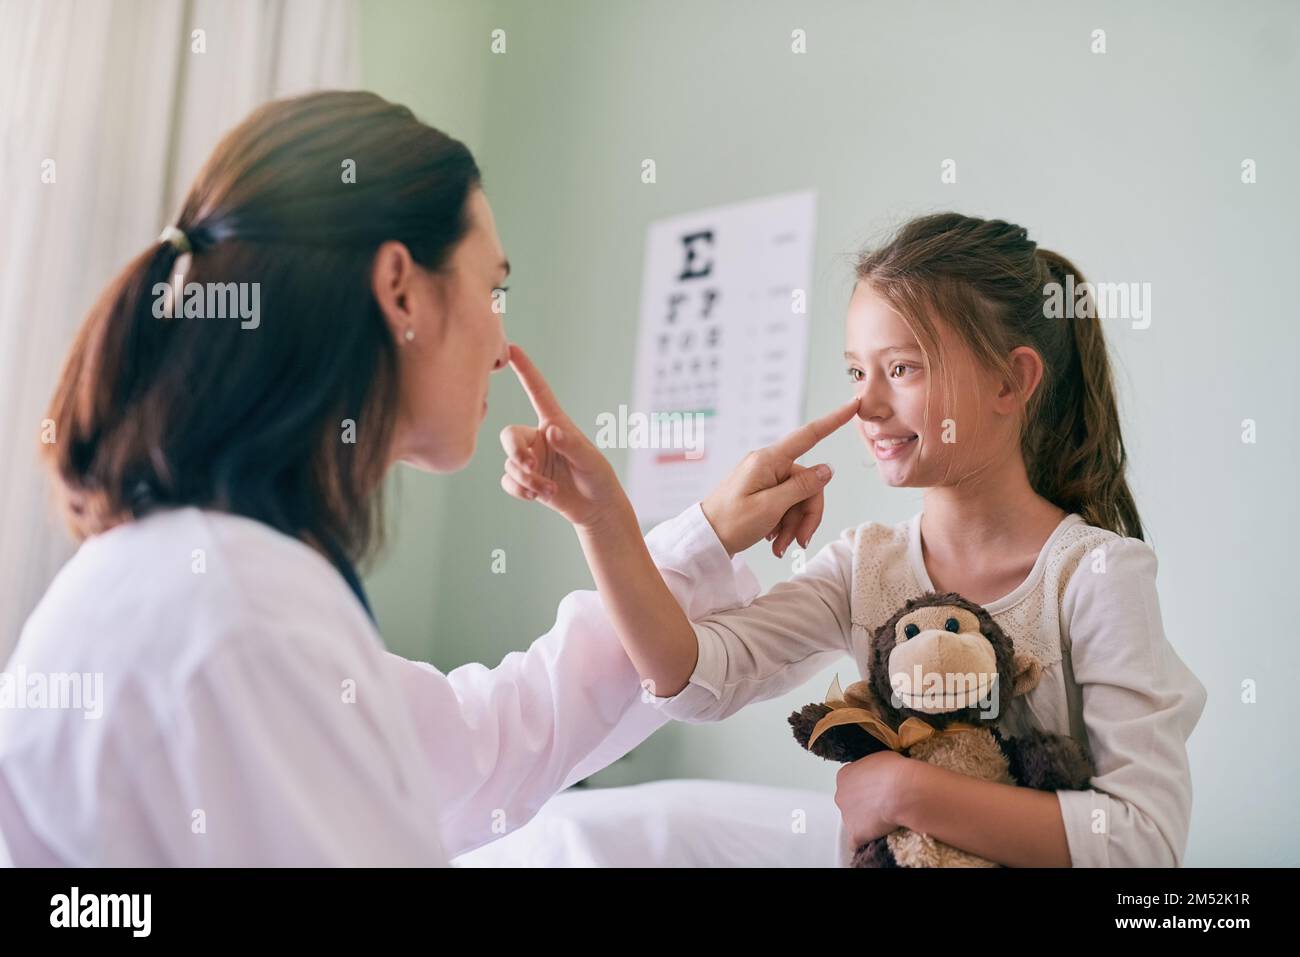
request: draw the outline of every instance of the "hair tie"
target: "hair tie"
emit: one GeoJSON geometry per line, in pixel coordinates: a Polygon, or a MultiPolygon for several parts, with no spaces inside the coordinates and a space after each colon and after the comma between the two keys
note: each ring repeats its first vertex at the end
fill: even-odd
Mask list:
{"type": "Polygon", "coordinates": [[[169,243],[182,253],[188,253],[192,252],[192,247],[189,239],[184,231],[175,226],[169,225],[163,229],[159,237],[159,241],[169,243]]]}

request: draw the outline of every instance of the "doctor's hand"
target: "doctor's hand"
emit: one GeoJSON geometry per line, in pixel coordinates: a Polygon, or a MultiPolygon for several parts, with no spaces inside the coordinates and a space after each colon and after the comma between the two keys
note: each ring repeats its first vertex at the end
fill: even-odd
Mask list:
{"type": "Polygon", "coordinates": [[[762,538],[772,540],[773,553],[780,558],[793,540],[805,547],[822,519],[824,504],[823,490],[833,474],[827,464],[807,468],[794,461],[853,418],[858,411],[859,401],[855,398],[828,414],[800,427],[773,445],[748,453],[735,469],[702,503],[704,513],[728,553],[733,555],[748,548],[762,538]]]}
{"type": "Polygon", "coordinates": [[[579,527],[590,527],[613,515],[625,516],[631,512],[631,507],[612,467],[596,447],[562,409],[541,373],[517,344],[510,343],[510,363],[529,398],[538,418],[537,426],[511,425],[501,430],[500,439],[507,456],[501,484],[507,493],[518,499],[540,501],[579,527]]]}

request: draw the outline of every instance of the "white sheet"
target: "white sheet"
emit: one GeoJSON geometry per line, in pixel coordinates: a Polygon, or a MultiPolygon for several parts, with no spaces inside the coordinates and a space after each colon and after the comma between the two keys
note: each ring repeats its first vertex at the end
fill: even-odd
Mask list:
{"type": "Polygon", "coordinates": [[[531,821],[499,839],[455,859],[454,865],[473,867],[836,867],[836,845],[839,814],[830,793],[710,780],[669,780],[615,788],[570,789],[551,799],[531,821]]]}

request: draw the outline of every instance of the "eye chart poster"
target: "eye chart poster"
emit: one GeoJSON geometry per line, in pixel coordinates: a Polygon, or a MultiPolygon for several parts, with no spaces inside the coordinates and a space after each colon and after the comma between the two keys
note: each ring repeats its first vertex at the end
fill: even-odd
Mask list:
{"type": "Polygon", "coordinates": [[[619,423],[629,449],[629,495],[641,522],[651,524],[674,515],[709,492],[749,450],[771,443],[799,425],[802,410],[815,221],[815,193],[808,190],[704,210],[654,222],[648,227],[632,407],[626,425],[619,423]]]}

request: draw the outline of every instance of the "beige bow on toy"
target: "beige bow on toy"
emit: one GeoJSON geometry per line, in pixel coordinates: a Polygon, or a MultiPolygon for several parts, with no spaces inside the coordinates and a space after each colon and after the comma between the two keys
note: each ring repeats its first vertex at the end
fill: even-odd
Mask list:
{"type": "Polygon", "coordinates": [[[842,691],[837,675],[827,693],[825,702],[832,710],[816,724],[808,742],[809,750],[821,734],[833,727],[855,723],[893,750],[901,752],[935,735],[945,735],[980,729],[976,726],[958,721],[942,729],[937,729],[922,719],[914,716],[906,718],[895,731],[877,715],[873,707],[874,697],[867,682],[860,681],[850,685],[848,691],[842,691]]]}

